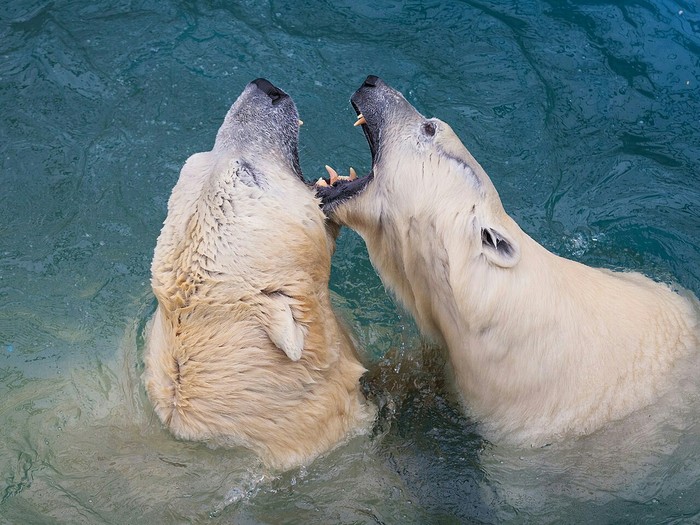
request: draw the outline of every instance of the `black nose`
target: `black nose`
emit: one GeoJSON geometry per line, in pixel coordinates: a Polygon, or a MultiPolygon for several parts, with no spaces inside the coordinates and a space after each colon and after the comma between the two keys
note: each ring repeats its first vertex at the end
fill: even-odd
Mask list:
{"type": "Polygon", "coordinates": [[[369,75],[366,79],[363,84],[363,86],[370,87],[375,87],[380,79],[379,78],[379,77],[373,75],[369,75]]]}
{"type": "Polygon", "coordinates": [[[288,96],[287,94],[275,86],[267,80],[263,78],[259,78],[251,82],[254,84],[270,98],[273,104],[273,105],[278,103],[284,98],[288,96]]]}

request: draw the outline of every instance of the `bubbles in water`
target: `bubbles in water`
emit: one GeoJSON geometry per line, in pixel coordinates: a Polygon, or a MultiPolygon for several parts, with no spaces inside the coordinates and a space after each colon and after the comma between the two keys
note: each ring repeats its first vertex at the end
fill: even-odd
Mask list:
{"type": "Polygon", "coordinates": [[[242,480],[240,485],[231,488],[226,494],[223,501],[218,505],[209,513],[210,517],[219,517],[225,508],[243,501],[247,501],[254,497],[260,491],[261,486],[264,482],[268,483],[277,478],[264,475],[265,474],[256,474],[249,472],[250,479],[242,480]]]}

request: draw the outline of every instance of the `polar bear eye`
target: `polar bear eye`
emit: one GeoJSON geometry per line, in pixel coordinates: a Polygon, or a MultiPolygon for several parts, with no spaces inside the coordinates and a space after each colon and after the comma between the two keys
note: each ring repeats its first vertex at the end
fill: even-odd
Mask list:
{"type": "Polygon", "coordinates": [[[422,125],[421,129],[425,135],[430,137],[434,136],[436,131],[436,127],[434,123],[430,122],[426,122],[422,125]]]}

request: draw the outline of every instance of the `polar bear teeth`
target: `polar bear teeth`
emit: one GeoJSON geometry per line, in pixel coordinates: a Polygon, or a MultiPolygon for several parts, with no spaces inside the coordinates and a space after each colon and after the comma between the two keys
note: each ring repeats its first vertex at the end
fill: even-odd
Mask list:
{"type": "Polygon", "coordinates": [[[330,166],[326,165],[325,168],[329,175],[329,179],[330,183],[323,179],[324,178],[319,178],[315,184],[316,186],[325,187],[333,186],[339,181],[352,181],[357,179],[357,174],[353,167],[349,168],[349,176],[341,176],[330,166]]]}
{"type": "Polygon", "coordinates": [[[355,127],[366,124],[366,121],[364,116],[360,113],[357,120],[354,124],[355,127]]]}

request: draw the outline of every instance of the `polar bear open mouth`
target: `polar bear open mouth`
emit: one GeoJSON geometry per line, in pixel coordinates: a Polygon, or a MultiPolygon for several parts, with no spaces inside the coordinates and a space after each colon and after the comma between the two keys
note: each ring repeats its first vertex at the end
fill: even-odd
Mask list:
{"type": "Polygon", "coordinates": [[[315,185],[317,193],[321,198],[324,211],[329,212],[334,206],[355,196],[364,190],[374,177],[374,169],[378,156],[379,147],[382,124],[382,112],[375,107],[377,100],[372,100],[371,94],[367,93],[366,88],[375,87],[380,80],[375,76],[369,75],[359,89],[351,96],[351,103],[357,114],[357,120],[354,124],[355,127],[360,126],[364,133],[371,153],[372,167],[367,175],[358,178],[352,167],[348,176],[340,176],[331,166],[326,166],[329,176],[328,178],[319,178],[315,185]]]}

